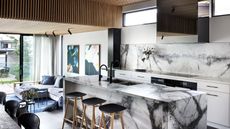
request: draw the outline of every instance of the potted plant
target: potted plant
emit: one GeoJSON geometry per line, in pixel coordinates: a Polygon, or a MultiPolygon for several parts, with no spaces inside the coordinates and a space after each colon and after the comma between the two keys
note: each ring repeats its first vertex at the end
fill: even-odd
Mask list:
{"type": "Polygon", "coordinates": [[[38,97],[37,90],[38,89],[33,88],[22,92],[21,95],[22,95],[22,99],[28,101],[34,100],[34,98],[38,97]]]}

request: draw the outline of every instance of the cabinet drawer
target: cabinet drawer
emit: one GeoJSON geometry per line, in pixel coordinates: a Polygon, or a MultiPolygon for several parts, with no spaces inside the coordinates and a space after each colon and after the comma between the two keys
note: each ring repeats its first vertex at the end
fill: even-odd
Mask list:
{"type": "Polygon", "coordinates": [[[207,118],[209,122],[211,122],[215,123],[229,127],[230,127],[230,94],[223,93],[219,92],[208,91],[204,89],[200,89],[198,90],[203,91],[207,93],[207,103],[208,107],[207,112],[207,118]]]}
{"type": "Polygon", "coordinates": [[[143,82],[147,83],[151,83],[151,76],[149,75],[148,74],[135,72],[135,74],[134,72],[132,76],[134,80],[143,82]]]}
{"type": "Polygon", "coordinates": [[[126,79],[130,80],[132,77],[132,72],[130,71],[126,71],[116,70],[115,73],[115,78],[126,79]]]}
{"type": "Polygon", "coordinates": [[[229,85],[214,83],[200,82],[198,82],[198,89],[203,89],[211,91],[217,91],[225,93],[230,93],[230,86],[229,85]]]}

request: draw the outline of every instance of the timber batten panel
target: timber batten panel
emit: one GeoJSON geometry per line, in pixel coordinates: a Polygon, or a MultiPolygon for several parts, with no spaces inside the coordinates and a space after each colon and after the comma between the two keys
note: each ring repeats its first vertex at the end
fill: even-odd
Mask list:
{"type": "Polygon", "coordinates": [[[64,23],[77,24],[90,25],[110,27],[121,27],[122,10],[120,6],[109,5],[104,3],[100,3],[95,1],[85,0],[1,0],[0,5],[0,18],[20,19],[27,20],[40,21],[55,22],[64,23]]]}

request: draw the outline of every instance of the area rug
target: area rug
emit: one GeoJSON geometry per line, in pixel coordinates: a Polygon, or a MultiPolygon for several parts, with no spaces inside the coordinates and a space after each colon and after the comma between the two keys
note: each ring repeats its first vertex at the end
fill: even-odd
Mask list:
{"type": "MultiPolygon", "coordinates": [[[[53,100],[48,98],[47,99],[43,98],[45,99],[35,99],[35,105],[32,105],[28,107],[28,111],[31,112],[35,113],[49,110],[55,110],[57,107],[57,102],[53,100]],[[36,107],[33,107],[34,106],[36,107]]],[[[6,98],[6,101],[11,100],[15,100],[19,102],[22,101],[16,96],[14,95],[16,94],[8,94],[6,98]]]]}

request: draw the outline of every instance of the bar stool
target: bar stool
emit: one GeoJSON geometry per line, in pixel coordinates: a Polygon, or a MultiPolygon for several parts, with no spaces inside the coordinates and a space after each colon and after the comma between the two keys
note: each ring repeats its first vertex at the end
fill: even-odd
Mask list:
{"type": "Polygon", "coordinates": [[[83,106],[83,112],[81,126],[81,128],[85,120],[86,125],[85,123],[85,125],[86,129],[88,128],[87,125],[86,114],[86,110],[87,106],[93,106],[92,118],[91,123],[91,129],[94,129],[96,124],[95,121],[96,123],[95,116],[95,108],[99,106],[103,103],[107,101],[105,100],[100,98],[95,97],[89,98],[83,100],[82,102],[84,105],[83,104],[84,108],[83,106]]]}
{"type": "Polygon", "coordinates": [[[101,129],[102,124],[103,122],[104,128],[105,129],[106,129],[105,114],[106,113],[110,114],[111,118],[110,121],[110,125],[111,129],[113,129],[114,119],[115,114],[119,114],[119,116],[121,123],[122,129],[124,129],[123,114],[123,110],[127,109],[126,108],[120,105],[112,103],[108,104],[106,104],[99,107],[99,109],[102,113],[101,120],[100,124],[99,129],[101,129]]]}
{"type": "MultiPolygon", "coordinates": [[[[70,92],[72,93],[67,93],[66,96],[66,100],[67,98],[66,103],[64,117],[63,121],[62,128],[63,129],[64,127],[65,122],[67,121],[72,123],[72,127],[73,129],[75,128],[75,124],[77,124],[77,120],[78,116],[79,118],[81,117],[77,115],[77,100],[81,99],[80,100],[82,101],[83,100],[83,96],[87,95],[86,94],[81,92],[70,92]],[[72,99],[74,99],[73,114],[73,119],[72,121],[67,118],[67,114],[69,103],[69,101],[72,99]]],[[[83,108],[83,103],[82,106],[83,108]]]]}

